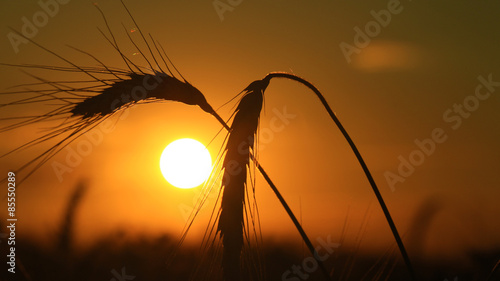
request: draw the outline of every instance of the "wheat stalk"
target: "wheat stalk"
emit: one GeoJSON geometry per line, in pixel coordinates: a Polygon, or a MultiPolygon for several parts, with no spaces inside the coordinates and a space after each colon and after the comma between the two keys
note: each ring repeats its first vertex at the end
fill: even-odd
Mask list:
{"type": "Polygon", "coordinates": [[[353,141],[337,117],[320,91],[310,82],[302,78],[292,74],[281,72],[273,72],[268,74],[265,78],[271,79],[274,78],[283,78],[296,81],[304,85],[313,91],[319,99],[333,121],[341,132],[351,148],[363,170],[382,209],[391,230],[395,239],[404,261],[412,279],[416,280],[415,273],[411,262],[404,245],[389,211],[377,186],[365,162],[353,141]]]}
{"type": "Polygon", "coordinates": [[[498,271],[499,271],[500,267],[500,258],[496,263],[491,271],[488,276],[486,280],[487,281],[493,280],[492,277],[493,279],[498,271]]]}
{"type": "MultiPolygon", "coordinates": [[[[58,152],[74,140],[117,112],[138,103],[145,103],[160,100],[176,101],[198,106],[215,117],[226,129],[230,129],[230,142],[228,141],[226,158],[235,160],[246,169],[249,159],[254,158],[250,151],[245,157],[230,153],[239,139],[238,135],[254,136],[258,122],[258,113],[262,105],[255,102],[255,96],[262,95],[271,78],[285,78],[297,81],[312,89],[318,96],[334,121],[347,139],[367,176],[395,236],[406,263],[411,272],[412,268],[396,229],[385,204],[362,158],[354,144],[319,91],[311,84],[305,80],[292,74],[274,72],[247,87],[247,94],[239,105],[237,117],[230,128],[208,103],[202,93],[182,77],[183,81],[176,78],[165,61],[170,60],[163,50],[163,56],[152,37],[149,44],[139,27],[140,33],[158,69],[150,73],[145,69],[136,65],[122,53],[110,29],[103,12],[99,8],[111,36],[104,36],[121,57],[127,66],[128,70],[107,67],[95,57],[81,50],[74,49],[89,56],[102,66],[96,67],[81,67],[27,38],[32,43],[71,65],[71,67],[63,67],[36,65],[9,65],[27,68],[38,68],[59,71],[85,73],[91,80],[75,81],[49,81],[33,76],[41,82],[36,85],[51,86],[47,89],[14,91],[3,94],[37,93],[37,96],[12,102],[1,106],[54,101],[62,103],[60,107],[43,115],[19,117],[22,121],[0,129],[1,132],[44,121],[62,119],[69,114],[73,117],[70,121],[66,120],[52,131],[39,138],[21,146],[14,151],[52,139],[64,133],[70,134],[17,171],[22,170],[32,163],[38,161],[34,168],[25,178],[26,178],[58,152]],[[132,94],[133,89],[142,85],[146,79],[156,79],[161,80],[157,87],[148,91],[144,97],[135,98],[132,94]],[[246,128],[239,120],[246,115],[253,115],[255,129],[251,126],[240,131],[235,128],[246,128]],[[169,73],[164,72],[154,54],[151,45],[157,52],[159,57],[163,62],[169,73]],[[90,83],[87,87],[76,88],[71,85],[76,82],[90,83]]],[[[232,260],[228,257],[235,257],[241,252],[240,237],[242,222],[242,214],[230,215],[230,210],[242,209],[244,202],[244,187],[246,180],[246,172],[238,177],[239,187],[224,186],[224,196],[219,224],[218,228],[225,243],[226,268],[229,273],[236,259],[232,260]],[[230,247],[234,243],[236,247],[230,247]]],[[[295,225],[312,254],[316,253],[314,247],[276,187],[260,164],[255,161],[257,167],[273,190],[295,225]]],[[[141,54],[149,64],[151,71],[155,68],[139,48],[141,54]]],[[[317,261],[328,280],[329,275],[321,262],[317,261]]],[[[229,159],[225,164],[225,174],[228,168],[229,159]]],[[[124,4],[133,21],[137,24],[124,4]]],[[[232,276],[239,276],[237,271],[232,276]]],[[[17,118],[3,118],[12,120],[17,118]]],[[[129,37],[136,47],[135,42],[129,37]]]]}
{"type": "Polygon", "coordinates": [[[223,163],[223,168],[224,172],[222,182],[224,190],[221,204],[221,208],[218,226],[218,230],[223,242],[223,257],[222,266],[225,281],[232,281],[241,280],[240,267],[240,256],[243,244],[243,231],[244,223],[243,214],[245,203],[245,189],[247,182],[247,169],[251,157],[250,150],[254,150],[254,140],[258,127],[260,114],[263,102],[263,94],[269,83],[269,79],[260,80],[252,82],[244,91],[244,95],[235,111],[234,119],[231,126],[229,135],[225,150],[226,154],[223,163]]]}
{"type": "MultiPolygon", "coordinates": [[[[150,66],[149,71],[137,65],[122,52],[110,28],[103,12],[96,6],[104,19],[109,35],[99,30],[109,43],[116,51],[129,69],[123,69],[108,67],[96,57],[75,47],[70,47],[79,52],[85,54],[98,63],[98,67],[87,67],[79,66],[29,38],[25,39],[71,66],[66,67],[30,64],[0,64],[12,67],[19,67],[25,69],[39,69],[60,72],[82,73],[90,79],[62,81],[50,81],[28,74],[40,82],[21,85],[19,87],[45,86],[45,88],[36,90],[31,89],[17,90],[0,93],[4,95],[35,94],[34,96],[17,100],[0,106],[9,106],[44,103],[50,102],[58,107],[43,114],[35,116],[24,116],[3,118],[4,121],[15,119],[16,123],[0,128],[0,133],[32,124],[49,121],[62,120],[64,121],[44,135],[21,146],[1,156],[4,157],[16,151],[36,145],[59,137],[63,134],[68,134],[63,139],[18,169],[18,173],[31,165],[35,165],[19,182],[23,181],[73,141],[95,127],[108,118],[136,104],[160,101],[176,101],[191,105],[197,105],[206,112],[212,115],[227,129],[231,129],[208,103],[202,93],[183,78],[161,47],[162,53],[150,35],[152,42],[148,43],[139,27],[140,33],[150,52],[156,65],[156,69],[143,52],[139,50],[150,66]],[[161,81],[155,88],[147,91],[147,95],[139,97],[132,95],[133,89],[142,86],[147,79],[161,81]],[[177,79],[169,67],[167,61],[171,64],[184,81],[177,79]],[[169,74],[162,70],[158,62],[162,60],[169,74]],[[155,58],[150,45],[154,46],[160,59],[155,58]],[[76,83],[86,84],[82,87],[75,87],[76,83]]],[[[305,241],[310,241],[271,179],[260,164],[255,161],[257,167],[278,197],[305,241]]],[[[250,158],[254,158],[250,151],[250,158]]],[[[15,31],[19,35],[25,37],[20,33],[15,31]]]]}
{"type": "Polygon", "coordinates": [[[81,204],[83,198],[88,189],[87,183],[83,180],[77,184],[75,189],[71,195],[68,201],[64,214],[65,214],[63,219],[61,225],[57,247],[62,255],[69,256],[71,250],[73,235],[74,235],[75,221],[76,214],[81,204]]]}

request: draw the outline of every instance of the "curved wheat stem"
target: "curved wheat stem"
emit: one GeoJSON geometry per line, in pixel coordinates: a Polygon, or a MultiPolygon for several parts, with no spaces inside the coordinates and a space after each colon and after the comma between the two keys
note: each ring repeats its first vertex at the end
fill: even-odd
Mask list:
{"type": "Polygon", "coordinates": [[[405,263],[413,280],[417,280],[416,279],[412,264],[393,220],[388,209],[378,188],[365,162],[356,146],[351,138],[333,111],[324,97],[316,87],[308,81],[302,78],[292,74],[281,72],[271,72],[265,77],[269,79],[276,78],[284,78],[296,81],[304,85],[310,89],[315,93],[334,122],[339,129],[350,146],[362,168],[382,209],[391,230],[398,246],[405,263]]]}

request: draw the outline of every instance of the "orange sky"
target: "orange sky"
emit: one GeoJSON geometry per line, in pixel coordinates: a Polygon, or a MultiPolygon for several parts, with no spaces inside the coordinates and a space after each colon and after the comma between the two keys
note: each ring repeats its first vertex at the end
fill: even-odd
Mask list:
{"type": "MultiPolygon", "coordinates": [[[[430,3],[418,1],[400,3],[401,13],[392,14],[390,23],[347,61],[340,47],[340,43],[355,44],[356,27],[362,28],[374,19],[370,12],[387,8],[388,1],[372,1],[368,4],[352,4],[346,1],[244,1],[232,11],[225,12],[222,22],[210,1],[126,1],[144,31],[151,32],[163,45],[183,75],[204,94],[215,109],[271,70],[292,72],[309,80],[321,90],[358,146],[374,176],[402,234],[409,231],[419,206],[434,198],[439,206],[427,234],[425,252],[441,255],[454,255],[469,248],[487,249],[500,246],[500,208],[497,202],[500,180],[499,87],[454,129],[459,113],[452,113],[453,121],[444,119],[443,114],[475,93],[480,76],[500,82],[499,27],[496,15],[500,4],[430,3]],[[447,137],[406,179],[390,188],[385,176],[388,171],[396,174],[402,157],[407,160],[417,148],[415,141],[430,138],[435,128],[441,128],[447,137]]],[[[98,235],[123,227],[154,233],[165,230],[178,236],[185,222],[182,210],[191,205],[196,192],[176,189],[163,180],[157,164],[162,150],[171,140],[189,136],[208,144],[221,127],[215,120],[195,107],[171,103],[134,106],[125,120],[120,121],[76,168],[59,182],[50,165],[45,165],[18,189],[20,232],[43,240],[56,232],[65,201],[80,178],[89,178],[90,188],[79,214],[78,237],[83,240],[89,232],[98,235]]],[[[362,244],[367,248],[387,247],[393,241],[387,225],[368,183],[347,144],[310,91],[292,81],[273,81],[267,90],[260,131],[271,127],[277,111],[295,115],[283,129],[261,138],[260,160],[312,237],[339,237],[344,220],[348,215],[351,238],[356,235],[365,213],[369,210],[368,228],[362,244]]],[[[89,1],[69,1],[39,30],[34,40],[79,64],[94,64],[89,58],[65,47],[67,43],[99,56],[107,65],[124,67],[95,27],[104,28],[100,15],[89,1]]],[[[2,62],[66,65],[61,61],[32,44],[21,44],[16,55],[7,37],[10,27],[21,30],[23,17],[31,17],[41,9],[34,1],[6,2],[0,14],[2,62]]],[[[292,224],[262,178],[257,177],[257,188],[263,234],[298,239],[292,224]]],[[[133,26],[117,0],[99,4],[109,18],[113,30],[129,56],[135,52],[123,34],[121,21],[129,28],[133,26]]],[[[37,127],[3,133],[0,147],[3,154],[33,136],[37,127]]],[[[32,80],[14,68],[2,67],[2,89],[32,80]]],[[[18,167],[39,150],[35,148],[0,160],[2,172],[18,167]]],[[[208,206],[197,221],[194,232],[204,230],[212,204],[208,206]]],[[[32,107],[2,110],[2,117],[19,112],[32,112],[32,107]]],[[[209,147],[214,157],[222,140],[219,136],[209,147]]],[[[49,79],[61,79],[51,72],[31,71],[49,79]]],[[[222,109],[220,114],[225,118],[229,117],[231,106],[222,109]]],[[[53,159],[63,162],[68,152],[64,151],[53,159]]],[[[79,139],[69,147],[76,150],[79,139]]]]}

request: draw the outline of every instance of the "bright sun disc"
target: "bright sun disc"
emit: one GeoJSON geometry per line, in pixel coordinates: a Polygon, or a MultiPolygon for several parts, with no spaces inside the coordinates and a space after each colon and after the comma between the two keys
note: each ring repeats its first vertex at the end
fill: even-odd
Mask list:
{"type": "Polygon", "coordinates": [[[169,144],[164,150],[160,159],[160,168],[163,175],[169,183],[179,188],[188,189],[198,186],[208,179],[212,169],[212,162],[210,154],[206,147],[201,143],[192,139],[186,138],[177,140],[169,144]]]}

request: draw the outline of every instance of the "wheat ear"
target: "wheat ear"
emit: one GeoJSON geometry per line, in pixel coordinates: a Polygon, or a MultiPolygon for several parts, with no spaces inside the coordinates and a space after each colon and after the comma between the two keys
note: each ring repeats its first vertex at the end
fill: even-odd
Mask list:
{"type": "Polygon", "coordinates": [[[243,244],[243,233],[244,221],[243,214],[245,206],[245,191],[247,179],[247,169],[250,159],[250,152],[254,147],[254,140],[258,127],[260,113],[262,108],[264,91],[269,83],[269,79],[265,79],[252,82],[244,91],[245,94],[236,109],[234,119],[231,126],[226,147],[226,153],[223,164],[224,173],[222,182],[224,190],[221,205],[221,209],[218,226],[218,230],[223,242],[223,259],[222,264],[224,279],[227,281],[232,281],[241,280],[240,265],[240,257],[243,244]]]}

